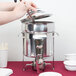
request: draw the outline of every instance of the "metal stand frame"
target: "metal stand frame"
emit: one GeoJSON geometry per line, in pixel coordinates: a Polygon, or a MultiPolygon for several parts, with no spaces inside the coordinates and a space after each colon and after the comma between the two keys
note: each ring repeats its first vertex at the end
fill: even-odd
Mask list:
{"type": "Polygon", "coordinates": [[[54,62],[54,32],[52,33],[53,39],[53,71],[55,69],[54,62]]]}
{"type": "MultiPolygon", "coordinates": [[[[52,33],[53,41],[53,64],[52,68],[54,71],[55,67],[55,66],[54,62],[55,64],[54,59],[54,50],[55,52],[54,47],[55,49],[54,44],[55,40],[54,42],[55,38],[54,39],[55,33],[58,35],[59,35],[59,34],[55,32],[51,32],[52,33]]],[[[24,46],[24,38],[25,40],[24,35],[25,37],[24,33],[22,33],[23,37],[23,71],[25,71],[27,66],[30,65],[32,66],[32,64],[28,64],[24,65],[24,49],[25,51],[24,46]]]]}

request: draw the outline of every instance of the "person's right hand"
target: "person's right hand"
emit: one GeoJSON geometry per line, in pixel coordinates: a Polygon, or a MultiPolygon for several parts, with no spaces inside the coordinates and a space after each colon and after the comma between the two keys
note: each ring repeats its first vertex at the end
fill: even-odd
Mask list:
{"type": "Polygon", "coordinates": [[[36,11],[36,5],[32,2],[26,2],[28,1],[24,2],[20,1],[22,2],[17,3],[13,11],[15,13],[15,17],[17,14],[17,18],[18,16],[19,18],[25,15],[28,10],[31,10],[36,11]]]}
{"type": "Polygon", "coordinates": [[[24,3],[28,12],[28,10],[36,11],[37,6],[32,2],[31,1],[28,1],[24,2],[24,3]]]}

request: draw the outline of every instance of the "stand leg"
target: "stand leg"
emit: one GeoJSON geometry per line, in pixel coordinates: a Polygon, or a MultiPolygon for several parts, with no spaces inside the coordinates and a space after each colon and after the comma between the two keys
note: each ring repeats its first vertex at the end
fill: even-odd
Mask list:
{"type": "Polygon", "coordinates": [[[23,57],[23,71],[25,71],[24,59],[24,54],[23,57]]]}
{"type": "Polygon", "coordinates": [[[37,73],[39,73],[39,69],[38,60],[36,60],[36,65],[37,73]]]}
{"type": "Polygon", "coordinates": [[[24,37],[23,40],[23,71],[25,71],[24,59],[24,37]]]}
{"type": "Polygon", "coordinates": [[[55,69],[54,62],[54,31],[52,35],[53,37],[53,71],[55,69]]]}

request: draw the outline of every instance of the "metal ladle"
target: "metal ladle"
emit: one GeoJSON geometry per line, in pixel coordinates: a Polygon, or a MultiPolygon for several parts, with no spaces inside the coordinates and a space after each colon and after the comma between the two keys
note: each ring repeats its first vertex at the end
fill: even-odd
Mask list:
{"type": "Polygon", "coordinates": [[[32,21],[33,22],[35,22],[34,18],[32,17],[28,9],[27,13],[32,21]]]}

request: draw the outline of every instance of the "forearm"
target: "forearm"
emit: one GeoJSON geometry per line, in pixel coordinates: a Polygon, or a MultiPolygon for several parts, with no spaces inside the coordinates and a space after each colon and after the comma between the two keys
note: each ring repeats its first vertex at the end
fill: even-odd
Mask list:
{"type": "Polygon", "coordinates": [[[0,2],[0,11],[9,11],[13,10],[16,4],[17,3],[11,2],[0,2]]]}
{"type": "Polygon", "coordinates": [[[20,16],[15,13],[13,12],[15,11],[9,11],[11,12],[6,11],[8,12],[3,11],[1,12],[0,13],[0,25],[2,25],[12,21],[16,20],[20,18],[20,16]]]}

